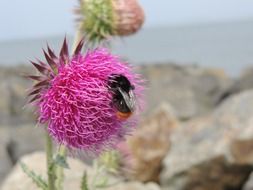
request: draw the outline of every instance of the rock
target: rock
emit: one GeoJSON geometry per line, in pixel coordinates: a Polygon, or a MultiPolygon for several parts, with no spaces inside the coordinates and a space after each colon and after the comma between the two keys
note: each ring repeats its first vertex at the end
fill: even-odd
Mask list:
{"type": "Polygon", "coordinates": [[[164,165],[160,180],[162,185],[167,189],[184,190],[211,190],[234,189],[241,189],[251,172],[253,160],[253,121],[252,117],[253,113],[253,90],[246,91],[235,96],[230,97],[209,115],[194,119],[184,123],[182,127],[178,128],[172,136],[172,146],[163,163],[164,165]]]}
{"type": "Polygon", "coordinates": [[[9,150],[10,154],[13,164],[15,164],[17,160],[26,154],[31,153],[35,151],[42,150],[44,150],[45,140],[45,133],[43,127],[44,126],[37,126],[33,125],[28,125],[20,126],[13,128],[15,127],[11,127],[10,132],[11,144],[9,144],[9,150]]]}
{"type": "Polygon", "coordinates": [[[7,148],[10,143],[10,136],[7,129],[0,128],[0,185],[6,174],[11,170],[12,166],[12,163],[10,158],[9,155],[7,148]]]}
{"type": "MultiPolygon", "coordinates": [[[[70,168],[65,170],[65,180],[63,185],[64,189],[68,190],[73,189],[80,189],[80,183],[84,172],[86,171],[88,176],[88,183],[90,184],[92,179],[95,173],[90,167],[85,165],[81,162],[75,159],[69,158],[68,157],[68,161],[70,168]]],[[[34,184],[33,184],[32,180],[26,176],[21,169],[19,165],[16,165],[4,182],[2,186],[2,190],[35,190],[40,189],[34,184]]],[[[29,168],[35,171],[36,173],[41,175],[46,180],[46,163],[45,154],[42,152],[35,152],[35,153],[25,156],[20,160],[24,163],[27,164],[29,168]]],[[[115,185],[104,189],[111,190],[129,190],[127,189],[136,190],[161,190],[158,186],[152,183],[144,185],[139,182],[122,182],[115,185]]]]}
{"type": "Polygon", "coordinates": [[[35,127],[31,125],[27,125],[25,126],[13,127],[7,126],[9,127],[0,127],[0,166],[1,164],[0,171],[0,183],[3,179],[11,169],[18,159],[25,154],[33,152],[37,150],[43,150],[44,148],[44,136],[43,129],[41,128],[35,127]]]}
{"type": "Polygon", "coordinates": [[[21,75],[25,73],[33,73],[31,67],[23,66],[16,67],[0,67],[0,89],[1,93],[0,106],[0,125],[18,125],[33,121],[35,120],[32,113],[32,109],[30,108],[22,109],[25,105],[27,100],[26,96],[27,94],[27,90],[33,83],[21,75]]]}
{"type": "Polygon", "coordinates": [[[139,180],[144,182],[151,181],[158,181],[161,168],[161,162],[169,150],[170,146],[170,135],[174,129],[178,127],[178,121],[173,114],[172,109],[169,104],[164,103],[158,108],[152,116],[144,120],[135,132],[133,136],[129,138],[130,154],[132,157],[132,170],[134,171],[131,177],[134,179],[139,180]]]}
{"type": "Polygon", "coordinates": [[[232,157],[235,159],[236,163],[243,164],[250,164],[253,159],[253,139],[235,139],[232,143],[231,141],[231,145],[230,149],[232,157]]]}
{"type": "Polygon", "coordinates": [[[0,105],[0,120],[1,124],[5,124],[8,123],[10,116],[10,109],[9,111],[10,103],[10,92],[9,87],[6,81],[2,81],[1,83],[0,81],[0,90],[1,94],[0,105]]]}
{"type": "Polygon", "coordinates": [[[242,189],[243,190],[253,190],[253,174],[252,172],[249,178],[242,189]]]}
{"type": "Polygon", "coordinates": [[[131,182],[121,183],[112,187],[107,189],[108,190],[160,190],[160,188],[157,184],[153,183],[150,182],[144,185],[143,183],[139,182],[135,181],[137,182],[131,182]]]}
{"type": "MultiPolygon", "coordinates": [[[[6,179],[3,183],[2,188],[2,190],[35,190],[39,189],[26,174],[22,171],[21,167],[17,164],[13,169],[6,179]]],[[[86,168],[80,161],[72,159],[68,160],[70,167],[71,165],[71,169],[67,170],[66,169],[65,175],[66,177],[64,185],[65,189],[80,189],[80,183],[83,173],[84,172],[86,168]]],[[[35,152],[35,153],[25,156],[21,159],[21,162],[25,163],[29,168],[30,169],[34,171],[45,179],[46,179],[46,163],[45,154],[42,152],[35,152]]]]}
{"type": "Polygon", "coordinates": [[[36,119],[34,113],[33,115],[33,110],[31,106],[27,105],[26,104],[28,100],[27,98],[28,90],[32,85],[31,81],[29,81],[26,79],[19,76],[15,77],[13,77],[8,81],[10,97],[9,110],[9,112],[11,119],[8,123],[10,125],[17,125],[24,124],[30,122],[34,122],[36,119]]]}
{"type": "Polygon", "coordinates": [[[253,89],[253,67],[245,69],[245,70],[238,78],[234,79],[234,82],[225,90],[221,96],[219,101],[221,102],[221,101],[234,94],[239,93],[243,91],[253,89]]]}
{"type": "Polygon", "coordinates": [[[149,65],[141,66],[140,70],[147,80],[148,84],[147,99],[149,110],[153,110],[164,101],[170,103],[175,111],[175,115],[180,119],[188,119],[195,116],[202,115],[208,112],[213,109],[216,105],[220,97],[228,86],[230,85],[231,81],[226,75],[223,70],[215,69],[206,69],[196,66],[181,66],[169,64],[161,65],[158,64],[154,65],[149,65]]]}
{"type": "Polygon", "coordinates": [[[2,145],[0,148],[0,166],[1,164],[0,171],[0,185],[6,175],[11,169],[12,168],[12,164],[9,158],[8,154],[6,150],[2,145]]]}

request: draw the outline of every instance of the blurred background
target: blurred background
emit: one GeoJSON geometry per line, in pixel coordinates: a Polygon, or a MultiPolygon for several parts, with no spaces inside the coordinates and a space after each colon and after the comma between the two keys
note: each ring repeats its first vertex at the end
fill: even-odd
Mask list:
{"type": "MultiPolygon", "coordinates": [[[[115,40],[114,47],[115,51],[127,57],[133,62],[138,63],[165,62],[172,61],[181,64],[197,64],[225,68],[226,72],[233,74],[237,74],[243,68],[252,64],[252,26],[253,12],[252,10],[253,2],[249,0],[225,0],[221,2],[217,0],[212,1],[206,0],[191,0],[186,2],[182,0],[176,1],[164,1],[160,0],[153,2],[142,0],[140,2],[145,10],[146,14],[146,21],[141,32],[131,37],[122,39],[115,40]]],[[[67,35],[71,37],[75,34],[76,24],[74,21],[76,17],[73,13],[73,9],[78,5],[77,1],[61,0],[35,2],[31,0],[20,1],[16,0],[11,2],[5,1],[0,2],[1,11],[0,16],[1,29],[0,38],[1,43],[0,48],[0,57],[2,64],[8,64],[26,63],[28,59],[39,56],[41,47],[48,43],[53,46],[57,47],[63,36],[67,35]]]]}
{"type": "MultiPolygon", "coordinates": [[[[157,183],[156,189],[187,190],[253,190],[253,180],[251,176],[253,159],[253,116],[253,56],[253,1],[249,0],[187,0],[168,1],[160,0],[153,1],[139,0],[145,12],[146,19],[141,31],[130,37],[112,39],[112,50],[136,66],[147,81],[147,108],[136,134],[129,140],[131,153],[135,160],[133,166],[136,173],[129,178],[142,182],[153,182],[157,183]]],[[[31,82],[20,77],[22,73],[34,72],[28,61],[37,58],[42,58],[42,48],[48,44],[58,52],[65,34],[70,44],[75,34],[76,24],[73,9],[79,4],[74,0],[48,0],[40,1],[26,0],[22,1],[18,0],[7,1],[1,0],[0,5],[0,90],[1,94],[0,105],[0,184],[4,180],[20,157],[28,153],[43,149],[44,142],[41,128],[35,128],[35,117],[31,108],[24,108],[26,100],[27,88],[31,86],[31,82]]]]}

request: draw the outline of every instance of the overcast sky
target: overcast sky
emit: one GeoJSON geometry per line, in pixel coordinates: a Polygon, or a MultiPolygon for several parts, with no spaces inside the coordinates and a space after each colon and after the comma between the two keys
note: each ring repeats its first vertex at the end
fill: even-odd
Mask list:
{"type": "MultiPolygon", "coordinates": [[[[77,5],[77,0],[40,0],[42,1],[34,0],[0,0],[0,40],[4,40],[40,37],[44,37],[49,35],[68,34],[73,35],[75,26],[74,21],[74,17],[72,13],[73,8],[77,5]]],[[[146,22],[144,27],[151,27],[199,23],[227,21],[249,19],[253,18],[253,0],[140,0],[140,2],[144,7],[146,14],[146,22]]]]}

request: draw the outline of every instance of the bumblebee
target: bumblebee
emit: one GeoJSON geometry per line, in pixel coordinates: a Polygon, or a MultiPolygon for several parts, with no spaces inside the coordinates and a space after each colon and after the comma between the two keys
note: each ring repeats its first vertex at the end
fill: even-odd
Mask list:
{"type": "Polygon", "coordinates": [[[133,92],[134,88],[134,87],[130,82],[124,75],[119,74],[114,74],[109,77],[109,81],[108,83],[109,89],[112,93],[113,94],[112,99],[112,106],[117,110],[116,114],[119,119],[124,120],[125,120],[131,116],[135,109],[135,97],[133,92]]]}

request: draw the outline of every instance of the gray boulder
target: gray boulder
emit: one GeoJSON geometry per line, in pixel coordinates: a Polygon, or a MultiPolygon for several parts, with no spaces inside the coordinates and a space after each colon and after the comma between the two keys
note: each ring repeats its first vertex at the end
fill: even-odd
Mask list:
{"type": "Polygon", "coordinates": [[[0,183],[1,183],[7,173],[11,170],[12,166],[12,162],[10,158],[9,153],[7,148],[11,141],[10,139],[10,135],[7,129],[3,128],[0,128],[0,183]]]}
{"type": "Polygon", "coordinates": [[[18,159],[24,155],[33,152],[37,150],[43,150],[44,148],[44,140],[45,142],[43,129],[40,127],[36,127],[32,125],[24,125],[26,126],[21,126],[15,127],[7,126],[9,127],[4,126],[0,127],[0,179],[0,183],[9,172],[18,159]]]}
{"type": "Polygon", "coordinates": [[[253,160],[253,129],[253,90],[251,91],[246,91],[235,96],[230,97],[209,115],[199,118],[193,119],[183,124],[172,136],[172,146],[170,151],[164,160],[164,168],[160,180],[165,189],[172,190],[212,190],[235,189],[241,189],[243,185],[251,173],[253,160]]]}
{"type": "Polygon", "coordinates": [[[1,93],[0,106],[0,125],[11,125],[11,126],[23,124],[29,122],[34,121],[35,119],[32,113],[32,109],[28,107],[24,109],[25,104],[26,106],[27,98],[26,99],[28,87],[29,89],[32,85],[32,81],[30,81],[23,76],[24,74],[33,73],[35,74],[35,71],[30,68],[32,67],[24,66],[20,66],[16,67],[0,67],[0,89],[1,93]]]}
{"type": "Polygon", "coordinates": [[[251,67],[246,69],[245,69],[238,78],[235,78],[233,82],[231,84],[223,93],[220,97],[220,98],[219,102],[223,101],[223,100],[232,95],[235,94],[239,93],[245,90],[248,90],[253,89],[253,67],[251,67]]]}
{"type": "Polygon", "coordinates": [[[196,66],[181,66],[169,64],[158,64],[156,65],[146,65],[139,68],[142,74],[144,75],[148,82],[147,99],[149,110],[153,110],[164,101],[170,103],[175,111],[175,115],[180,119],[188,119],[195,116],[202,115],[205,113],[210,112],[216,105],[221,96],[224,92],[230,85],[231,81],[229,77],[225,74],[223,70],[215,69],[209,69],[203,68],[196,66]]]}

